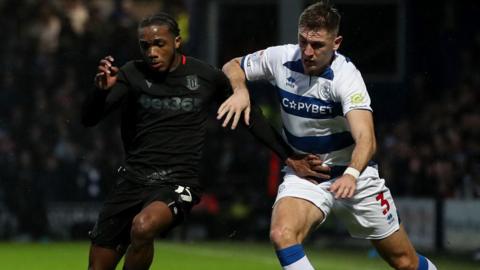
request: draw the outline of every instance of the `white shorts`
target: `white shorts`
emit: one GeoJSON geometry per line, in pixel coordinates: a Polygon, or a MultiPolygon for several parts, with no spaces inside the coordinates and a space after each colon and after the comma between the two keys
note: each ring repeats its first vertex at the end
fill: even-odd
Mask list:
{"type": "Polygon", "coordinates": [[[335,199],[334,194],[327,190],[336,178],[316,185],[306,180],[295,175],[291,169],[287,168],[283,183],[279,187],[275,203],[285,197],[294,197],[304,199],[311,202],[319,208],[325,214],[325,220],[331,211],[343,222],[352,237],[366,239],[382,239],[387,237],[399,229],[399,221],[395,205],[389,189],[385,185],[385,180],[379,177],[377,166],[368,166],[361,174],[357,181],[357,185],[355,193],[353,197],[349,199],[335,199]]]}

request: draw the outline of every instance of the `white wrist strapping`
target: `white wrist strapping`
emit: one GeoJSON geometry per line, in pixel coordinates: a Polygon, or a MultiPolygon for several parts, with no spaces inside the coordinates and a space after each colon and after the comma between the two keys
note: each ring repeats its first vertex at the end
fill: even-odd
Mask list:
{"type": "Polygon", "coordinates": [[[352,167],[348,167],[344,172],[343,174],[347,174],[352,175],[356,180],[360,175],[360,171],[359,171],[356,169],[352,167]]]}

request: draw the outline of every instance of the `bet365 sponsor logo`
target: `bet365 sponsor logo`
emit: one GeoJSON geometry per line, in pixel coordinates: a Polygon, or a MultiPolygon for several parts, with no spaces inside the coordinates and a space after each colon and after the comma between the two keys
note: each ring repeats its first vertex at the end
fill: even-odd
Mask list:
{"type": "Polygon", "coordinates": [[[158,98],[152,97],[145,95],[141,95],[139,99],[139,103],[146,109],[163,110],[175,111],[196,112],[200,111],[201,105],[202,100],[200,98],[184,97],[172,97],[158,98]]]}

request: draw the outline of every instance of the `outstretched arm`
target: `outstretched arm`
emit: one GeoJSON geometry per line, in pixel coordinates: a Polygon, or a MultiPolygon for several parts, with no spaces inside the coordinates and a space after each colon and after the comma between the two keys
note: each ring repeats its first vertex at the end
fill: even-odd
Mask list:
{"type": "Polygon", "coordinates": [[[222,126],[226,127],[229,123],[231,119],[232,121],[231,129],[235,129],[243,111],[244,115],[244,121],[246,125],[250,125],[250,112],[251,110],[249,93],[246,84],[246,80],[245,73],[240,64],[241,58],[234,58],[223,66],[222,70],[229,80],[233,93],[229,98],[222,103],[217,112],[217,119],[221,119],[225,116],[222,126]]]}
{"type": "Polygon", "coordinates": [[[305,178],[315,183],[330,179],[328,174],[330,169],[326,166],[322,166],[323,161],[317,156],[312,154],[300,155],[294,153],[293,149],[289,146],[278,132],[267,122],[258,106],[253,105],[251,113],[251,122],[248,128],[252,135],[265,145],[275,152],[280,159],[288,166],[295,171],[298,176],[305,178]]]}

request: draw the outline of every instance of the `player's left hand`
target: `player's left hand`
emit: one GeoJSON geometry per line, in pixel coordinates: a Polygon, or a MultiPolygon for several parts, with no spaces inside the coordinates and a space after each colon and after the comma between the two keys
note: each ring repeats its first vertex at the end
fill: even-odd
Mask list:
{"type": "Polygon", "coordinates": [[[217,119],[220,120],[225,116],[222,126],[226,127],[232,118],[233,117],[231,128],[232,130],[236,128],[243,111],[244,115],[244,120],[246,125],[249,125],[250,110],[251,110],[250,102],[250,98],[248,93],[248,89],[244,88],[245,89],[236,89],[234,93],[227,100],[222,103],[217,112],[217,119]]]}
{"type": "Polygon", "coordinates": [[[336,199],[340,198],[343,199],[352,198],[355,192],[356,188],[356,180],[353,176],[348,174],[344,174],[336,179],[331,185],[329,189],[329,191],[334,193],[336,199]]]}

